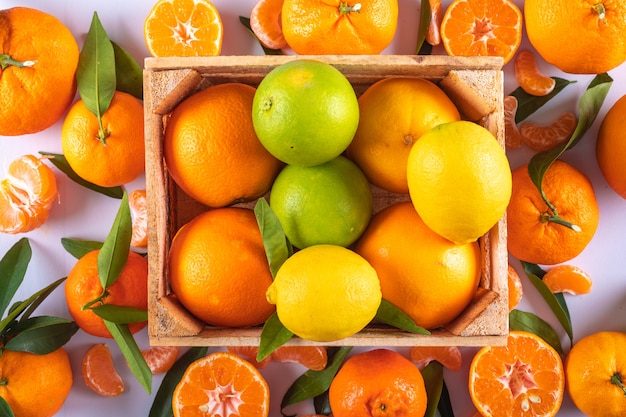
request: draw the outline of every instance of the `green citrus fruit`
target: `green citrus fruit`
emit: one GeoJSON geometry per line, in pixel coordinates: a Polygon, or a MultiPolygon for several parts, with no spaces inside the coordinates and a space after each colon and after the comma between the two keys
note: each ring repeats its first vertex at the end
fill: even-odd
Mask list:
{"type": "Polygon", "coordinates": [[[359,109],[356,94],[350,83],[342,73],[331,65],[318,61],[297,59],[278,66],[268,73],[257,87],[253,103],[253,123],[257,136],[268,151],[278,159],[288,164],[309,166],[321,164],[341,154],[351,142],[357,129],[359,118],[359,109]]]}
{"type": "Polygon", "coordinates": [[[296,252],[282,264],[267,292],[267,298],[269,302],[276,305],[278,317],[283,325],[294,334],[305,339],[322,342],[336,341],[351,336],[364,328],[375,316],[382,299],[379,280],[375,271],[365,259],[351,250],[335,245],[316,245],[296,252]]]}
{"type": "Polygon", "coordinates": [[[270,206],[278,218],[289,241],[296,247],[301,249],[317,244],[333,244],[341,246],[348,246],[358,239],[368,225],[372,212],[372,196],[369,184],[364,174],[354,163],[343,156],[339,156],[323,164],[308,167],[292,165],[285,166],[275,180],[270,193],[270,206]]]}
{"type": "Polygon", "coordinates": [[[488,130],[477,124],[466,121],[457,121],[439,125],[426,132],[413,146],[408,158],[407,173],[410,197],[415,207],[425,224],[438,234],[456,243],[465,243],[475,241],[493,227],[504,214],[511,196],[512,186],[512,174],[505,152],[496,139],[488,130]]]}

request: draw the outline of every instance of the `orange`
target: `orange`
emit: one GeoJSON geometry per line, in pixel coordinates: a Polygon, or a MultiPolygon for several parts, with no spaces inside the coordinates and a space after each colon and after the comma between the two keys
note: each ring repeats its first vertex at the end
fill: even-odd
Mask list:
{"type": "Polygon", "coordinates": [[[212,56],[219,55],[222,47],[223,33],[223,26],[220,14],[214,4],[207,0],[158,0],[152,8],[144,22],[144,39],[149,53],[155,57],[178,56],[212,56]]]}
{"type": "Polygon", "coordinates": [[[553,293],[564,292],[575,295],[582,294],[586,294],[590,292],[592,288],[592,280],[588,273],[579,267],[572,265],[562,264],[553,267],[548,270],[542,279],[545,284],[553,293]]]}
{"type": "Polygon", "coordinates": [[[435,233],[425,225],[409,201],[389,206],[374,216],[364,234],[356,244],[354,250],[370,262],[376,271],[380,281],[383,298],[393,304],[414,320],[420,326],[429,329],[445,325],[457,317],[471,301],[479,282],[481,270],[480,250],[477,243],[455,244],[435,233]]]}
{"type": "Polygon", "coordinates": [[[626,415],[626,406],[624,378],[626,374],[626,334],[619,332],[600,331],[584,337],[574,344],[565,361],[565,370],[568,392],[575,405],[586,415],[592,417],[614,417],[626,415]]]}
{"type": "Polygon", "coordinates": [[[239,201],[256,199],[269,191],[272,183],[282,164],[265,149],[255,134],[252,122],[252,104],[256,89],[248,85],[237,83],[227,83],[209,87],[193,95],[178,105],[172,113],[165,132],[164,153],[167,167],[171,176],[180,187],[193,198],[209,207],[222,207],[239,201]]]}
{"type": "Polygon", "coordinates": [[[286,47],[287,43],[282,33],[281,16],[282,12],[283,0],[258,0],[251,11],[250,22],[250,26],[253,32],[258,39],[265,47],[273,49],[282,49],[286,47]]]}
{"type": "Polygon", "coordinates": [[[538,69],[534,53],[528,50],[521,50],[517,55],[514,62],[514,72],[516,80],[522,89],[527,93],[536,96],[545,96],[553,91],[556,84],[556,82],[553,78],[546,76],[538,69]]]}
{"type": "Polygon", "coordinates": [[[398,0],[352,0],[348,1],[338,0],[323,1],[313,0],[284,0],[282,11],[282,24],[283,34],[287,43],[297,54],[304,55],[327,54],[379,54],[389,45],[395,36],[398,18],[398,0]]]}
{"type": "Polygon", "coordinates": [[[441,29],[441,35],[444,47],[448,54],[452,56],[499,56],[503,58],[505,64],[512,59],[521,43],[522,35],[522,13],[515,3],[509,0],[454,0],[447,8],[442,20],[441,29]]]}
{"type": "Polygon", "coordinates": [[[132,220],[132,231],[131,246],[140,248],[147,247],[147,232],[148,226],[146,194],[146,190],[134,190],[128,195],[130,209],[132,220]]]}
{"type": "Polygon", "coordinates": [[[577,118],[572,112],[564,112],[555,120],[550,124],[546,125],[542,125],[530,121],[526,121],[520,124],[519,128],[523,143],[533,150],[539,152],[553,148],[562,145],[568,141],[573,133],[577,125],[577,118]]]}
{"type": "Polygon", "coordinates": [[[106,138],[99,138],[99,124],[97,118],[85,105],[80,99],[70,109],[63,123],[61,134],[62,148],[64,155],[72,169],[83,179],[103,187],[110,187],[123,185],[132,181],[144,172],[145,164],[144,127],[143,106],[139,100],[129,94],[117,91],[114,95],[109,107],[102,116],[102,122],[105,132],[106,138]]]}
{"type": "Polygon", "coordinates": [[[489,346],[481,348],[476,354],[471,362],[469,374],[469,388],[471,399],[478,410],[484,417],[497,417],[531,415],[547,417],[555,416],[559,410],[563,399],[565,379],[561,357],[549,344],[535,334],[523,331],[510,331],[506,346],[489,346]]]}
{"type": "Polygon", "coordinates": [[[519,275],[515,269],[509,264],[508,267],[507,281],[508,283],[508,308],[510,312],[517,307],[523,296],[523,288],[521,280],[519,275]]]}
{"type": "Polygon", "coordinates": [[[75,39],[69,29],[54,16],[35,9],[24,7],[15,7],[10,9],[0,10],[0,135],[13,136],[39,132],[53,125],[62,117],[74,98],[76,90],[75,72],[78,64],[79,48],[75,39]]]}
{"type": "Polygon", "coordinates": [[[172,405],[174,417],[216,416],[267,417],[269,413],[269,406],[270,394],[268,384],[258,370],[248,362],[232,353],[224,352],[215,352],[195,361],[188,367],[174,391],[172,399],[172,405]]]}
{"type": "Polygon", "coordinates": [[[597,138],[596,147],[596,158],[602,174],[609,186],[622,198],[626,199],[626,176],[622,161],[626,160],[626,119],[623,114],[626,114],[626,94],[615,102],[604,117],[600,126],[597,138]]]}
{"type": "Polygon", "coordinates": [[[177,232],[170,247],[169,260],[170,284],[179,301],[194,315],[209,324],[217,326],[238,327],[253,326],[263,323],[276,309],[266,301],[265,293],[272,281],[260,231],[253,211],[245,208],[221,208],[207,211],[194,218],[177,232]]]}
{"type": "Polygon", "coordinates": [[[83,379],[86,385],[97,394],[107,397],[113,397],[118,396],[125,391],[125,386],[124,382],[116,369],[110,350],[106,344],[95,344],[88,349],[83,358],[81,371],[83,379]]]}
{"type": "Polygon", "coordinates": [[[177,346],[152,346],[141,351],[143,357],[150,369],[151,373],[155,375],[167,372],[173,366],[177,359],[180,348],[177,346]]]}
{"type": "Polygon", "coordinates": [[[325,369],[328,361],[327,348],[319,346],[303,346],[290,345],[286,346],[281,346],[276,349],[268,356],[260,362],[255,361],[259,350],[257,346],[233,346],[227,347],[228,351],[240,355],[253,364],[256,368],[261,369],[268,365],[270,361],[297,363],[312,370],[321,370],[325,369]]]}
{"type": "Polygon", "coordinates": [[[39,158],[32,155],[25,155],[9,163],[6,177],[0,181],[0,233],[25,233],[40,227],[48,218],[49,212],[57,195],[57,186],[54,172],[39,158]]]}
{"type": "Polygon", "coordinates": [[[565,161],[557,160],[547,170],[544,176],[542,188],[548,200],[556,209],[557,214],[546,205],[528,173],[528,165],[523,165],[512,171],[513,191],[511,200],[507,210],[508,250],[511,255],[526,262],[551,265],[568,261],[581,253],[594,236],[599,222],[599,209],[592,183],[583,173],[565,161]],[[578,231],[556,222],[560,218],[578,227],[578,231]]]}
{"type": "Polygon", "coordinates": [[[388,349],[381,348],[355,354],[346,360],[332,381],[328,393],[330,406],[334,417],[375,417],[390,416],[423,417],[426,410],[426,392],[422,375],[415,365],[399,353],[388,349]]]}
{"type": "Polygon", "coordinates": [[[524,1],[524,13],[526,30],[528,38],[535,49],[547,62],[568,73],[589,74],[597,74],[609,71],[626,61],[626,43],[623,36],[626,31],[626,3],[614,0],[601,0],[573,2],[567,0],[559,0],[547,2],[540,0],[524,1]],[[590,51],[593,51],[593,59],[590,59],[590,51]]]}
{"type": "Polygon", "coordinates": [[[447,368],[453,371],[456,371],[460,369],[462,365],[462,357],[460,349],[456,346],[413,346],[410,350],[410,360],[415,363],[420,370],[423,370],[431,361],[437,361],[447,368]]]}
{"type": "Polygon", "coordinates": [[[0,360],[0,395],[10,406],[15,416],[24,417],[51,417],[59,411],[65,402],[73,384],[73,375],[68,355],[62,347],[50,353],[43,355],[37,355],[25,352],[16,352],[8,350],[3,350],[0,360]]]}
{"type": "MultiPolygon", "coordinates": [[[[83,307],[100,296],[103,292],[98,273],[98,256],[99,250],[94,250],[81,257],[71,270],[65,283],[65,293],[68,309],[77,325],[88,334],[100,337],[112,337],[101,318],[88,308],[83,310],[83,307]]],[[[148,263],[146,259],[140,255],[131,251],[125,266],[116,282],[106,290],[102,303],[120,306],[134,307],[140,309],[147,310],[148,263]]],[[[128,324],[130,330],[134,334],[146,326],[146,322],[128,324]]]]}
{"type": "Polygon", "coordinates": [[[515,119],[518,106],[517,97],[508,95],[504,97],[503,103],[504,107],[505,142],[507,151],[520,148],[523,144],[523,140],[515,119]]]}
{"type": "Polygon", "coordinates": [[[430,81],[419,78],[387,78],[374,83],[359,97],[359,124],[354,138],[347,149],[346,155],[362,169],[372,184],[392,192],[408,194],[407,171],[407,162],[409,153],[414,143],[429,129],[442,123],[460,120],[460,114],[455,105],[439,87],[430,81]]]}

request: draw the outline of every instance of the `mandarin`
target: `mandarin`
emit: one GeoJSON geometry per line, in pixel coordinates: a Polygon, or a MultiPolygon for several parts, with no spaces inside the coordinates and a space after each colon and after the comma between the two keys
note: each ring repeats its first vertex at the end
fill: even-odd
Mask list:
{"type": "Polygon", "coordinates": [[[354,1],[333,0],[321,2],[316,0],[284,0],[281,19],[283,34],[288,45],[296,53],[302,55],[347,54],[379,54],[389,45],[395,36],[398,18],[398,0],[364,0],[354,1]]]}
{"type": "Polygon", "coordinates": [[[503,103],[504,111],[505,141],[506,150],[519,149],[523,144],[523,140],[518,128],[516,121],[516,115],[518,107],[518,102],[517,97],[510,95],[504,97],[503,103]]]}
{"type": "Polygon", "coordinates": [[[125,384],[123,380],[115,367],[112,355],[107,345],[103,343],[93,345],[87,350],[83,357],[81,368],[81,374],[86,385],[97,394],[106,397],[113,397],[121,395],[125,390],[125,384]]]}
{"type": "Polygon", "coordinates": [[[346,151],[347,157],[353,160],[364,172],[372,184],[392,192],[408,194],[407,171],[407,164],[409,153],[414,143],[429,129],[442,123],[460,120],[460,114],[455,105],[439,87],[428,80],[416,78],[388,78],[379,81],[370,86],[358,99],[360,116],[357,131],[346,151]]]}
{"type": "Polygon", "coordinates": [[[283,0],[258,0],[251,11],[250,22],[251,29],[263,46],[273,49],[282,49],[286,47],[287,43],[282,32],[281,19],[283,0]]]}
{"type": "Polygon", "coordinates": [[[180,302],[185,307],[195,316],[207,323],[215,326],[238,327],[254,326],[263,323],[276,309],[266,301],[265,293],[272,282],[272,278],[264,248],[262,236],[253,211],[245,208],[230,207],[210,210],[199,215],[179,229],[172,241],[169,254],[169,273],[172,290],[180,302]]]}
{"type": "Polygon", "coordinates": [[[147,246],[148,235],[148,220],[147,209],[146,190],[134,190],[128,195],[129,207],[131,213],[132,223],[132,235],[130,245],[139,248],[143,248],[147,246]]]}
{"type": "Polygon", "coordinates": [[[526,31],[531,44],[546,61],[567,73],[584,74],[597,74],[607,72],[626,61],[626,43],[623,38],[626,31],[626,3],[622,1],[605,0],[574,2],[567,0],[556,0],[547,2],[543,0],[525,0],[524,5],[524,14],[526,31]]]}
{"type": "Polygon", "coordinates": [[[141,351],[142,355],[153,375],[165,373],[173,366],[177,359],[180,349],[178,346],[152,346],[141,351]]]}
{"type": "Polygon", "coordinates": [[[380,348],[355,354],[346,360],[332,380],[328,393],[329,403],[334,417],[379,417],[388,416],[423,417],[426,411],[427,399],[424,380],[418,368],[406,358],[399,353],[388,349],[380,348]]]}
{"type": "Polygon", "coordinates": [[[172,113],[165,131],[164,153],[166,164],[170,174],[180,188],[193,198],[210,207],[223,207],[240,201],[257,199],[268,191],[282,164],[265,149],[255,133],[252,122],[252,103],[256,91],[254,87],[239,83],[226,83],[209,87],[191,96],[178,105],[172,113]]]}
{"type": "Polygon", "coordinates": [[[73,376],[70,361],[67,353],[62,347],[50,353],[41,355],[24,352],[18,352],[4,349],[0,358],[0,372],[3,381],[0,385],[0,395],[10,406],[15,416],[24,417],[51,417],[59,411],[65,402],[73,384],[73,376]]]}
{"type": "Polygon", "coordinates": [[[522,89],[527,93],[536,96],[545,96],[549,94],[554,90],[556,83],[555,79],[544,75],[538,68],[534,53],[528,50],[521,50],[517,55],[514,62],[514,72],[516,80],[522,89]]]}
{"type": "Polygon", "coordinates": [[[523,297],[523,286],[519,275],[513,266],[509,263],[507,268],[508,272],[507,274],[508,292],[508,310],[511,311],[517,307],[523,297]]]}
{"type": "MultiPolygon", "coordinates": [[[[100,282],[98,270],[98,258],[99,250],[95,250],[88,253],[79,259],[69,273],[65,285],[65,295],[68,309],[77,325],[88,334],[100,337],[112,338],[111,334],[106,327],[102,318],[88,308],[84,308],[87,304],[104,294],[99,304],[107,304],[132,307],[147,310],[148,304],[147,298],[148,284],[148,263],[145,258],[134,252],[129,252],[128,258],[124,268],[115,283],[104,291],[100,282]]],[[[147,322],[129,323],[129,328],[132,333],[136,333],[146,326],[147,322]]]]}
{"type": "Polygon", "coordinates": [[[328,361],[327,347],[318,346],[311,346],[281,345],[273,351],[260,362],[256,361],[259,349],[257,346],[231,346],[227,347],[228,351],[237,354],[252,363],[256,368],[261,369],[268,365],[270,361],[297,363],[310,369],[319,371],[325,369],[328,361]]]}
{"type": "Polygon", "coordinates": [[[422,371],[431,361],[437,361],[445,367],[452,371],[458,371],[462,365],[462,355],[460,349],[456,346],[413,346],[410,350],[410,360],[415,363],[418,368],[422,371]]]}
{"type": "Polygon", "coordinates": [[[542,278],[543,283],[554,293],[561,292],[569,293],[573,295],[586,294],[590,292],[592,288],[592,278],[588,273],[578,266],[566,264],[562,264],[553,267],[548,270],[542,278]]]}
{"type": "Polygon", "coordinates": [[[594,236],[599,222],[599,209],[592,183],[583,173],[565,161],[557,160],[547,169],[543,178],[542,187],[547,198],[557,211],[548,207],[528,174],[528,163],[512,171],[513,189],[511,200],[507,210],[508,250],[511,255],[526,262],[551,265],[564,262],[573,258],[581,253],[594,236]],[[576,226],[576,230],[559,223],[562,219],[576,226]]]}
{"type": "Polygon", "coordinates": [[[42,11],[25,7],[15,7],[10,9],[0,10],[0,86],[0,135],[11,136],[35,133],[50,127],[62,117],[74,98],[76,90],[75,73],[78,65],[79,48],[74,37],[68,28],[55,17],[42,11]]]}
{"type": "Polygon", "coordinates": [[[539,152],[551,149],[557,146],[564,145],[570,138],[574,132],[577,126],[577,119],[576,115],[570,112],[564,112],[551,123],[546,125],[542,125],[531,121],[526,121],[520,124],[519,129],[522,138],[522,142],[528,146],[532,150],[539,152]]]}
{"type": "Polygon", "coordinates": [[[596,147],[596,159],[602,174],[609,186],[620,196],[626,200],[626,175],[623,161],[626,161],[626,94],[615,102],[606,114],[603,119],[598,132],[596,147]]]}
{"type": "Polygon", "coordinates": [[[375,269],[379,277],[383,298],[397,307],[414,320],[417,325],[430,329],[445,325],[459,315],[471,301],[478,287],[481,271],[480,249],[477,242],[456,244],[440,236],[427,227],[410,202],[401,202],[387,207],[374,216],[364,234],[355,245],[354,250],[368,261],[375,269]]]}
{"type": "Polygon", "coordinates": [[[103,187],[121,186],[134,180],[144,172],[145,164],[144,125],[143,106],[141,102],[131,95],[120,91],[116,91],[108,108],[102,116],[102,123],[105,133],[105,138],[100,138],[99,134],[100,128],[97,117],[86,107],[82,100],[77,101],[70,109],[63,123],[61,134],[62,149],[69,165],[83,179],[103,187]]]}

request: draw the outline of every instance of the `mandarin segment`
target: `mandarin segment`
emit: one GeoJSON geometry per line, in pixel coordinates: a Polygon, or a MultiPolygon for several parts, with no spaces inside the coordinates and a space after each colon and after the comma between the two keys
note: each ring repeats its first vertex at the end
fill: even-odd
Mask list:
{"type": "Polygon", "coordinates": [[[442,21],[443,15],[443,9],[440,0],[429,0],[429,4],[431,13],[429,24],[425,40],[430,44],[434,46],[441,44],[440,26],[442,21]]]}
{"type": "Polygon", "coordinates": [[[110,397],[115,397],[121,395],[125,390],[125,386],[124,382],[116,369],[110,350],[106,344],[95,344],[88,349],[83,358],[81,372],[85,384],[93,391],[101,396],[110,397]]]}
{"type": "Polygon", "coordinates": [[[226,351],[236,354],[249,362],[258,369],[264,368],[271,362],[272,358],[271,354],[267,356],[261,361],[257,361],[258,350],[259,350],[258,346],[228,346],[226,351]]]}
{"type": "Polygon", "coordinates": [[[508,290],[508,308],[510,312],[515,309],[520,302],[523,296],[523,288],[520,276],[519,275],[513,266],[509,263],[507,268],[508,272],[507,274],[508,290]]]}
{"type": "Polygon", "coordinates": [[[562,145],[568,141],[572,135],[577,125],[577,119],[574,113],[569,112],[565,112],[560,115],[550,124],[544,125],[529,121],[522,122],[519,128],[523,143],[533,150],[539,152],[551,149],[557,146],[562,145]]]}
{"type": "Polygon", "coordinates": [[[253,32],[258,39],[265,47],[273,49],[282,49],[286,47],[287,43],[283,35],[281,23],[281,17],[284,0],[258,0],[252,9],[250,19],[250,26],[253,32]]]}
{"type": "Polygon", "coordinates": [[[328,362],[327,348],[319,346],[281,346],[273,351],[271,355],[272,359],[281,362],[298,363],[312,370],[319,371],[325,369],[328,362]]]}
{"type": "Polygon", "coordinates": [[[528,50],[521,50],[517,55],[514,62],[514,72],[516,80],[522,89],[527,93],[536,96],[545,96],[551,93],[554,89],[556,82],[554,79],[543,74],[538,68],[534,54],[528,50]]]}
{"type": "Polygon", "coordinates": [[[415,363],[418,368],[422,371],[431,361],[436,361],[440,363],[445,367],[452,371],[458,371],[462,365],[462,357],[460,349],[456,346],[413,346],[410,350],[410,360],[415,363]]]}
{"type": "Polygon", "coordinates": [[[592,288],[592,278],[588,273],[578,266],[566,264],[562,264],[553,267],[548,270],[542,279],[544,283],[553,293],[563,292],[575,295],[586,294],[590,292],[592,288]]]}
{"type": "Polygon", "coordinates": [[[518,99],[514,96],[509,95],[504,97],[503,103],[504,111],[505,139],[506,149],[511,150],[520,148],[523,144],[523,139],[516,122],[516,115],[518,107],[518,99]]]}
{"type": "Polygon", "coordinates": [[[142,355],[153,375],[165,373],[173,366],[177,359],[180,348],[177,346],[152,346],[141,351],[142,355]]]}
{"type": "Polygon", "coordinates": [[[147,246],[148,220],[146,196],[146,190],[134,190],[128,195],[130,212],[131,212],[132,224],[131,246],[139,248],[144,248],[147,246]]]}

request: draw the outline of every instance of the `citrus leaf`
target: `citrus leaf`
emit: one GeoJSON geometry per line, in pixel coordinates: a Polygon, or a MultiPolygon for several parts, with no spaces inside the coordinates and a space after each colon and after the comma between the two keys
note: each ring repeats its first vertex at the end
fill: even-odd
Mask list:
{"type": "Polygon", "coordinates": [[[127,306],[121,306],[110,304],[102,304],[90,308],[92,311],[105,320],[119,324],[127,324],[144,322],[148,320],[148,314],[146,310],[127,306]]]}
{"type": "Polygon", "coordinates": [[[104,320],[105,325],[111,334],[126,360],[131,371],[137,380],[144,388],[149,395],[152,387],[152,373],[133,337],[127,325],[114,323],[104,320]]]}
{"type": "Polygon", "coordinates": [[[531,179],[540,193],[543,199],[550,209],[556,213],[556,209],[548,200],[542,188],[542,184],[545,173],[555,160],[559,158],[563,152],[572,148],[584,135],[594,122],[605,99],[612,84],[612,79],[607,73],[596,75],[581,98],[578,105],[578,123],[573,133],[568,142],[562,145],[536,154],[532,157],[528,165],[528,172],[531,179]]]}
{"type": "Polygon", "coordinates": [[[267,55],[281,55],[283,54],[281,50],[279,49],[273,49],[265,47],[260,41],[251,28],[250,23],[250,18],[245,17],[243,16],[239,16],[240,23],[248,30],[257,41],[262,48],[266,56],[267,55]]]}
{"type": "Polygon", "coordinates": [[[316,414],[326,415],[326,416],[330,415],[332,411],[330,407],[329,397],[328,395],[328,391],[321,394],[314,397],[313,401],[314,407],[316,414]]]}
{"type": "Polygon", "coordinates": [[[12,410],[10,406],[7,402],[3,397],[0,397],[0,415],[4,417],[15,417],[15,415],[12,410]]]}
{"type": "Polygon", "coordinates": [[[329,389],[331,383],[352,347],[344,346],[339,348],[329,349],[329,359],[328,364],[325,369],[319,371],[309,370],[299,377],[294,382],[287,390],[281,402],[281,410],[288,406],[310,399],[323,394],[329,389]]]}
{"type": "Polygon", "coordinates": [[[65,238],[61,238],[61,242],[66,251],[77,259],[79,259],[91,251],[101,249],[103,242],[96,241],[84,240],[65,238]]]}
{"type": "Polygon", "coordinates": [[[125,191],[122,200],[116,216],[113,225],[98,254],[98,273],[102,287],[106,289],[112,285],[117,280],[127,261],[130,250],[130,245],[132,234],[132,222],[128,200],[128,195],[125,191]]]}
{"type": "Polygon", "coordinates": [[[516,98],[518,102],[518,106],[515,117],[515,122],[519,123],[527,118],[554,97],[568,85],[577,82],[576,79],[572,81],[557,77],[552,77],[555,81],[555,86],[552,92],[544,96],[536,96],[526,93],[520,86],[510,94],[516,98]]]}
{"type": "Polygon", "coordinates": [[[426,41],[426,37],[430,23],[431,19],[431,9],[429,0],[420,0],[420,14],[418,30],[416,46],[416,55],[421,55],[425,54],[423,50],[426,45],[430,45],[426,41]]]}
{"type": "Polygon", "coordinates": [[[444,379],[443,383],[441,397],[438,406],[438,410],[440,417],[454,417],[454,413],[452,407],[449,392],[446,384],[444,379]]]}
{"type": "Polygon", "coordinates": [[[91,24],[79,56],[78,68],[76,72],[77,84],[80,97],[87,108],[100,119],[108,108],[115,92],[116,87],[115,58],[113,47],[100,21],[96,12],[94,12],[91,24]]]}
{"type": "Polygon", "coordinates": [[[432,334],[428,330],[416,325],[414,321],[397,307],[383,298],[376,314],[375,319],[399,329],[414,333],[428,335],[432,334]]]}
{"type": "Polygon", "coordinates": [[[41,151],[40,152],[41,155],[48,156],[51,163],[54,165],[69,178],[76,183],[91,190],[110,197],[120,199],[123,197],[124,191],[122,187],[104,187],[97,185],[85,180],[81,177],[72,169],[64,155],[41,151]]]}
{"type": "Polygon", "coordinates": [[[572,324],[568,308],[564,297],[562,293],[553,294],[542,280],[545,273],[540,267],[535,264],[528,263],[522,261],[523,268],[531,282],[539,292],[555,315],[561,325],[562,325],[570,339],[570,345],[573,345],[573,333],[572,324]]]}
{"type": "Polygon", "coordinates": [[[423,369],[422,374],[424,380],[427,396],[427,408],[424,417],[434,417],[436,414],[440,400],[444,382],[443,375],[443,365],[436,361],[432,361],[423,369]]]}
{"type": "Polygon", "coordinates": [[[263,240],[266,256],[268,260],[272,277],[274,277],[280,267],[289,257],[293,253],[293,249],[285,235],[281,224],[275,214],[270,207],[265,198],[260,198],[255,205],[254,210],[255,215],[263,240]]]}
{"type": "Polygon", "coordinates": [[[549,323],[548,323],[533,313],[513,309],[509,314],[509,326],[511,330],[521,330],[533,333],[540,337],[553,347],[560,355],[563,355],[563,350],[561,345],[559,336],[549,323]]]}
{"type": "Polygon", "coordinates": [[[173,413],[172,410],[172,397],[175,389],[189,365],[196,360],[202,358],[207,354],[208,347],[192,347],[180,357],[166,374],[163,379],[158,389],[151,407],[149,413],[148,417],[171,417],[173,413]]]}
{"type": "Polygon", "coordinates": [[[116,85],[116,90],[128,93],[140,100],[143,100],[143,73],[142,69],[132,56],[123,48],[115,42],[111,42],[113,47],[115,63],[116,85]]]}
{"type": "Polygon", "coordinates": [[[37,295],[29,306],[24,311],[20,320],[21,321],[28,319],[34,312],[41,303],[62,283],[66,280],[66,276],[50,284],[39,291],[37,295]]]}
{"type": "Polygon", "coordinates": [[[22,283],[32,256],[32,251],[28,238],[21,238],[7,251],[0,261],[0,316],[4,314],[11,301],[22,283]]]}
{"type": "Polygon", "coordinates": [[[77,332],[79,328],[73,321],[61,318],[49,316],[39,316],[20,322],[18,326],[11,332],[17,334],[6,343],[5,348],[9,350],[27,352],[41,355],[50,353],[65,345],[72,337],[77,332]]]}
{"type": "Polygon", "coordinates": [[[256,360],[260,362],[272,353],[276,349],[284,344],[293,337],[293,333],[286,329],[279,319],[277,313],[273,313],[266,321],[263,327],[260,338],[259,348],[256,360]]]}

